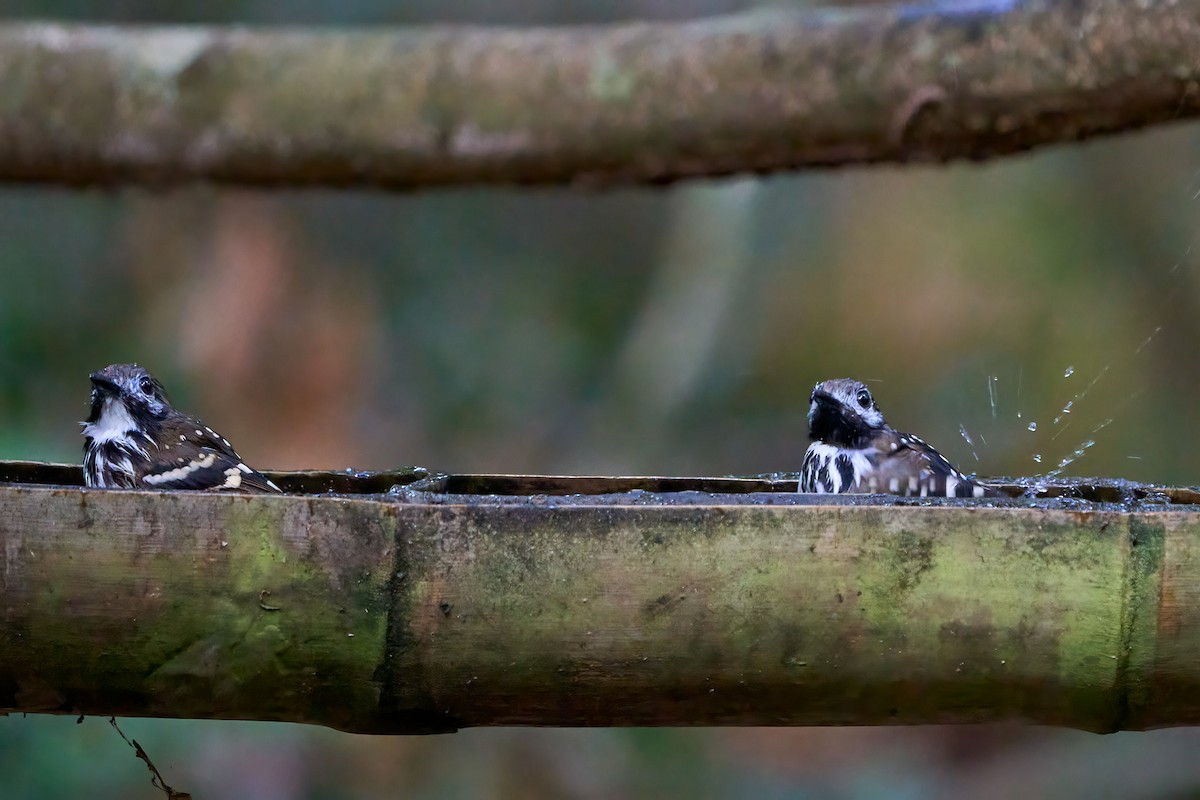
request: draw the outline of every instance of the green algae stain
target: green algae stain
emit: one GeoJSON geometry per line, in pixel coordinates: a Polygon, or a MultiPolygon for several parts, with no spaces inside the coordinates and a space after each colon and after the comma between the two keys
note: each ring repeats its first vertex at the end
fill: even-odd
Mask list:
{"type": "Polygon", "coordinates": [[[275,591],[289,584],[302,583],[312,579],[311,571],[298,559],[284,540],[284,530],[277,512],[262,504],[247,505],[243,507],[230,509],[226,520],[228,545],[231,555],[228,565],[231,584],[239,594],[257,596],[264,591],[275,591]]]}
{"type": "Polygon", "coordinates": [[[878,569],[879,591],[885,595],[891,595],[898,600],[917,586],[922,576],[933,568],[935,547],[933,539],[906,529],[902,529],[886,539],[886,546],[880,549],[878,560],[874,566],[878,569]]]}
{"type": "MultiPolygon", "coordinates": [[[[383,651],[386,614],[369,615],[331,584],[320,563],[304,554],[305,532],[289,530],[283,504],[243,503],[233,500],[220,519],[221,557],[205,577],[206,601],[199,601],[194,592],[182,595],[185,603],[174,605],[168,626],[185,645],[168,654],[151,674],[148,684],[164,694],[185,694],[194,701],[205,699],[235,707],[256,707],[269,716],[293,713],[300,707],[319,719],[369,709],[376,699],[370,678],[383,651]]],[[[162,567],[188,566],[168,558],[162,567]]],[[[195,582],[195,577],[179,576],[184,585],[195,582]]]]}
{"type": "Polygon", "coordinates": [[[1121,605],[1124,564],[1124,526],[1117,516],[1069,519],[1058,513],[1033,518],[990,511],[975,515],[970,524],[933,513],[901,515],[864,536],[860,578],[864,593],[862,602],[869,635],[880,643],[881,658],[895,674],[917,674],[934,669],[963,682],[975,681],[974,700],[996,704],[1007,691],[1009,702],[1020,704],[1039,696],[1066,714],[1092,714],[1111,698],[1121,646],[1121,605]]]}
{"type": "MultiPolygon", "coordinates": [[[[797,562],[808,556],[807,542],[790,534],[777,510],[764,509],[728,514],[722,509],[649,509],[610,515],[590,508],[582,513],[542,512],[530,515],[494,515],[489,523],[465,513],[463,519],[444,528],[442,557],[453,566],[436,580],[425,580],[416,590],[413,602],[431,609],[445,603],[446,614],[429,613],[437,640],[444,653],[471,648],[445,661],[447,670],[510,671],[509,664],[520,663],[532,682],[547,673],[581,677],[607,663],[620,674],[632,668],[665,677],[692,669],[698,664],[741,663],[749,667],[779,649],[780,628],[772,621],[779,612],[789,616],[804,607],[805,583],[794,580],[797,562]],[[777,603],[780,588],[797,596],[781,608],[777,603]]],[[[522,679],[506,673],[507,683],[522,679]]]]}
{"type": "MultiPolygon", "coordinates": [[[[100,686],[112,696],[140,699],[148,713],[203,717],[229,714],[342,724],[369,716],[377,706],[379,689],[373,677],[385,650],[387,592],[393,531],[386,514],[374,506],[298,505],[296,500],[199,495],[152,495],[114,492],[89,496],[79,507],[88,534],[69,522],[38,537],[37,556],[40,576],[26,581],[31,590],[19,624],[27,644],[18,660],[0,664],[0,672],[49,674],[69,697],[86,696],[100,686]]],[[[24,518],[36,518],[37,510],[21,512],[24,518]]]]}
{"type": "Polygon", "coordinates": [[[1125,565],[1125,527],[1120,516],[1021,515],[1001,509],[950,515],[939,509],[797,509],[779,508],[673,508],[559,511],[522,509],[500,514],[468,510],[439,528],[439,556],[447,567],[415,588],[414,604],[428,608],[423,636],[436,636],[450,683],[483,673],[507,686],[534,685],[552,673],[575,685],[598,671],[636,672],[648,683],[686,680],[700,670],[711,687],[813,687],[850,697],[868,693],[881,708],[937,714],[941,708],[1003,708],[1016,714],[1040,704],[1067,718],[1107,715],[1120,651],[1122,578],[1125,565]],[[941,686],[927,698],[911,687],[941,686]]]}

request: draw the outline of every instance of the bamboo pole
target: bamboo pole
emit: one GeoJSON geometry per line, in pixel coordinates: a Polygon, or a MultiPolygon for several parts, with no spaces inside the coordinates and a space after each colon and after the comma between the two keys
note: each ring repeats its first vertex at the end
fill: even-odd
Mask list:
{"type": "Polygon", "coordinates": [[[175,184],[200,180],[246,185],[365,186],[399,189],[468,184],[591,184],[667,182],[684,178],[881,162],[901,163],[993,158],[1041,146],[1193,118],[1200,110],[1200,0],[1082,0],[1078,2],[981,0],[971,3],[760,12],[685,22],[519,29],[460,27],[343,31],[192,27],[149,28],[9,23],[0,28],[0,180],[72,184],[175,184]]]}
{"type": "Polygon", "coordinates": [[[626,478],[604,493],[604,479],[529,479],[544,490],[590,487],[595,494],[488,495],[488,488],[517,488],[522,479],[456,478],[410,483],[421,475],[397,473],[397,488],[384,495],[368,475],[370,494],[257,496],[84,490],[76,486],[0,485],[0,707],[8,711],[287,720],[374,733],[425,732],[480,725],[774,725],[943,723],[1011,719],[1105,731],[1200,723],[1200,521],[1193,492],[1124,494],[1120,503],[1077,500],[907,501],[763,492],[765,481],[710,483],[726,492],[695,491],[631,492],[626,478]]]}

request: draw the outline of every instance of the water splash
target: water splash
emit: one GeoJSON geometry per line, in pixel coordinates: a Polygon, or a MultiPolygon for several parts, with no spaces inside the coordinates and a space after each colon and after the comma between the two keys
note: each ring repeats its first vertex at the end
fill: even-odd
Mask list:
{"type": "Polygon", "coordinates": [[[1088,449],[1095,445],[1095,440],[1087,440],[1078,448],[1070,454],[1062,459],[1057,466],[1046,474],[1046,478],[1054,478],[1059,476],[1069,466],[1084,455],[1088,449]]]}
{"type": "MultiPolygon", "coordinates": [[[[1077,429],[1088,422],[1083,403],[1095,387],[1101,383],[1114,367],[1123,364],[1127,359],[1136,357],[1163,331],[1163,326],[1156,326],[1132,352],[1122,358],[1106,364],[1096,371],[1088,382],[1066,400],[1057,414],[1052,417],[1051,428],[1044,428],[1037,419],[1025,419],[1021,405],[1023,394],[1023,365],[1018,365],[1015,415],[1029,433],[1048,432],[1050,441],[1056,441],[1074,422],[1077,429]]],[[[1095,434],[1112,423],[1113,419],[1106,419],[1088,434],[1088,440],[1058,462],[1055,468],[1042,477],[1054,477],[1059,475],[1097,443],[1095,434]]],[[[998,387],[999,375],[986,374],[989,406],[994,420],[999,419],[998,387]]],[[[958,430],[963,439],[971,448],[972,455],[976,461],[980,460],[976,448],[976,441],[987,447],[987,441],[980,431],[969,432],[961,423],[958,430]]],[[[1072,378],[1080,371],[1072,363],[1062,368],[1063,380],[1072,378]]],[[[1032,454],[1033,461],[1039,465],[1046,459],[1054,465],[1054,453],[1045,456],[1041,453],[1032,454]]],[[[1139,394],[1140,390],[1135,392],[1119,406],[1123,407],[1139,394]]]]}
{"type": "MultiPolygon", "coordinates": [[[[1063,458],[1055,468],[1046,474],[1046,478],[1055,478],[1062,474],[1065,469],[1085,454],[1088,449],[1096,445],[1095,439],[1088,439],[1069,455],[1063,458]]],[[[1114,422],[1112,418],[1107,418],[1094,427],[1091,432],[1093,436],[1114,422]]]]}
{"type": "Polygon", "coordinates": [[[1022,413],[1020,408],[1020,404],[1023,376],[1023,365],[1019,365],[1017,393],[1017,408],[1016,415],[1017,419],[1022,419],[1022,413]]]}
{"type": "Polygon", "coordinates": [[[960,434],[971,449],[972,454],[976,461],[980,461],[975,448],[975,444],[964,425],[960,424],[959,429],[960,434]]]}
{"type": "Polygon", "coordinates": [[[1180,260],[1176,261],[1173,266],[1169,269],[1168,274],[1173,274],[1177,272],[1179,268],[1190,255],[1193,249],[1193,245],[1189,244],[1187,247],[1183,256],[1180,260]]]}
{"type": "Polygon", "coordinates": [[[1162,330],[1162,326],[1158,326],[1154,330],[1138,347],[1135,351],[1134,356],[1138,355],[1162,330]]]}

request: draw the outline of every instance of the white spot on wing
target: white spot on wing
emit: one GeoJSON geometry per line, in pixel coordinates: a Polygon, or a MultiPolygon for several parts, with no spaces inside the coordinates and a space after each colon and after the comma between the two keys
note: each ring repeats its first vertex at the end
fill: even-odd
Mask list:
{"type": "Polygon", "coordinates": [[[144,475],[143,480],[146,484],[154,486],[186,479],[192,473],[198,470],[211,467],[215,460],[215,454],[209,453],[201,458],[195,459],[183,466],[161,473],[144,475]]]}
{"type": "Polygon", "coordinates": [[[226,479],[224,484],[218,488],[233,489],[240,488],[242,481],[242,477],[241,473],[237,467],[231,467],[225,471],[226,479]]]}

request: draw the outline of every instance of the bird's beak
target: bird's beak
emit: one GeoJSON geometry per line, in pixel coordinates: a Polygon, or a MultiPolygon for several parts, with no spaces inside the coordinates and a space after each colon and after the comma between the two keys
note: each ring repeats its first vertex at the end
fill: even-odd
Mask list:
{"type": "Polygon", "coordinates": [[[823,393],[814,393],[810,400],[810,408],[814,409],[835,410],[841,405],[830,396],[823,393]]]}
{"type": "Polygon", "coordinates": [[[808,418],[810,429],[816,424],[828,425],[833,424],[835,420],[842,420],[848,422],[856,416],[852,410],[847,409],[839,402],[829,395],[822,393],[813,393],[808,418]]]}
{"type": "Polygon", "coordinates": [[[93,373],[89,376],[94,388],[98,389],[103,392],[111,394],[119,394],[120,388],[116,382],[102,371],[93,373]]]}

